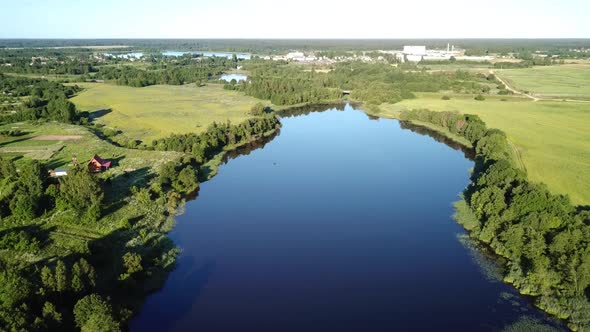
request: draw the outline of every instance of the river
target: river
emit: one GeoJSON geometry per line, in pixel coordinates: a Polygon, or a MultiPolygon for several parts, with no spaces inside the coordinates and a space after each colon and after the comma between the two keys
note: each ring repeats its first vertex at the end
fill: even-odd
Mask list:
{"type": "Polygon", "coordinates": [[[556,326],[507,285],[495,278],[497,266],[473,246],[463,230],[452,218],[454,201],[469,182],[469,171],[473,164],[460,149],[454,149],[393,120],[372,118],[348,105],[344,108],[282,118],[281,132],[264,146],[228,160],[213,179],[202,184],[197,200],[187,202],[185,212],[177,218],[177,225],[170,235],[182,251],[177,265],[160,291],[149,296],[139,315],[131,322],[132,331],[491,331],[498,331],[527,317],[556,326]]]}

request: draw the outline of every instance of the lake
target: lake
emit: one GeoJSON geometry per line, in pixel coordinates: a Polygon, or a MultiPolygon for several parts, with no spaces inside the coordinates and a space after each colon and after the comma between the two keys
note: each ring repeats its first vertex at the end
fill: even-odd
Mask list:
{"type": "Polygon", "coordinates": [[[162,52],[162,55],[167,56],[171,56],[176,57],[184,55],[189,53],[194,55],[199,54],[203,56],[210,57],[214,56],[219,57],[224,57],[229,59],[232,58],[233,54],[237,54],[236,55],[238,59],[250,59],[252,54],[242,53],[220,52],[214,52],[192,51],[175,51],[169,50],[162,52]]]}
{"type": "Polygon", "coordinates": [[[227,82],[230,82],[235,79],[237,82],[244,81],[248,78],[248,76],[244,74],[223,74],[220,76],[220,80],[223,80],[227,82]]]}
{"type": "Polygon", "coordinates": [[[108,53],[104,53],[105,56],[112,56],[112,57],[128,59],[132,58],[139,59],[142,57],[143,57],[144,53],[140,52],[130,52],[132,53],[113,54],[108,53]]]}
{"type": "Polygon", "coordinates": [[[281,133],[264,145],[230,158],[215,177],[202,185],[197,200],[189,201],[170,236],[182,250],[176,269],[169,276],[163,288],[150,296],[130,327],[134,331],[496,331],[517,322],[524,316],[554,325],[509,286],[495,279],[498,266],[470,242],[464,231],[452,218],[454,201],[469,182],[469,171],[473,164],[462,150],[452,148],[427,135],[428,131],[414,129],[395,120],[371,118],[349,105],[304,115],[283,117],[281,133]]]}

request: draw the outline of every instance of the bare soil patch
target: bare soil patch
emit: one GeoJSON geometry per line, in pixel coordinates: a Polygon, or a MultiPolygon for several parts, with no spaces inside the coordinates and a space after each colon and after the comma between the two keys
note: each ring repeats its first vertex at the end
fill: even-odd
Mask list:
{"type": "Polygon", "coordinates": [[[42,136],[37,136],[30,139],[33,140],[52,140],[56,141],[73,140],[77,140],[83,137],[80,135],[40,135],[42,136]]]}

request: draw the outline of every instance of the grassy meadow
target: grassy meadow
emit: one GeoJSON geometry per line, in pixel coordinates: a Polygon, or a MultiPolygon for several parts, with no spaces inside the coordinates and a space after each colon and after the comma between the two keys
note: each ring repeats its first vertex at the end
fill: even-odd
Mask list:
{"type": "Polygon", "coordinates": [[[516,89],[522,91],[527,91],[539,97],[554,98],[581,99],[590,100],[590,64],[572,64],[570,65],[548,66],[538,66],[530,68],[497,70],[496,73],[509,84],[516,89]]]}
{"type": "Polygon", "coordinates": [[[224,90],[222,86],[217,84],[210,84],[198,88],[193,84],[179,86],[161,85],[138,88],[97,83],[81,84],[86,89],[71,100],[81,110],[93,112],[103,110],[111,110],[96,120],[107,126],[121,130],[129,137],[147,142],[176,133],[200,132],[205,130],[210,123],[217,122],[225,122],[229,120],[233,123],[238,123],[248,119],[250,108],[260,100],[246,96],[240,92],[224,90]]]}
{"type": "Polygon", "coordinates": [[[505,131],[518,152],[531,180],[546,183],[553,192],[564,194],[568,194],[575,204],[590,205],[590,184],[587,180],[590,176],[590,103],[553,101],[544,101],[534,102],[528,99],[513,97],[489,97],[484,101],[475,101],[471,95],[458,96],[453,94],[450,100],[441,100],[442,94],[432,93],[419,94],[417,99],[406,100],[394,105],[381,105],[381,116],[395,116],[400,110],[424,108],[439,111],[456,111],[479,115],[490,128],[498,128],[505,131]]]}

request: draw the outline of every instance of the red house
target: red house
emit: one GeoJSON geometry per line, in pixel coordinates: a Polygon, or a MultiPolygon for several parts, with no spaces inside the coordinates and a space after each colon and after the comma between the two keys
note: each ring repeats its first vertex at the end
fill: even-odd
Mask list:
{"type": "Polygon", "coordinates": [[[97,155],[93,155],[95,156],[89,161],[88,166],[89,170],[94,172],[98,172],[103,171],[109,169],[111,165],[111,161],[110,161],[103,159],[97,155]]]}

